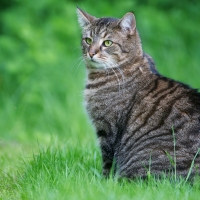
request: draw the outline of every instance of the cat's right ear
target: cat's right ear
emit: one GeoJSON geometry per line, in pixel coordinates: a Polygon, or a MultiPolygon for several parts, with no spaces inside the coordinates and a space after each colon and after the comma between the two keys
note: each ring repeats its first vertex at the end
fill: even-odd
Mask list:
{"type": "Polygon", "coordinates": [[[122,30],[127,34],[129,35],[133,35],[135,32],[136,26],[136,22],[134,14],[132,12],[128,12],[128,14],[127,12],[119,22],[119,25],[122,30]]]}
{"type": "Polygon", "coordinates": [[[90,15],[79,8],[77,6],[77,11],[78,21],[81,27],[83,28],[95,20],[96,18],[90,15]]]}

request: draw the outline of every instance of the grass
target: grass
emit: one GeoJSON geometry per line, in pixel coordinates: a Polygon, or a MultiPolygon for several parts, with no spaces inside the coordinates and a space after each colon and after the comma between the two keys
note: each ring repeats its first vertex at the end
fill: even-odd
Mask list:
{"type": "MultiPolygon", "coordinates": [[[[180,180],[171,180],[163,176],[163,179],[157,180],[152,177],[145,181],[138,178],[137,180],[130,182],[123,180],[119,181],[116,179],[111,178],[107,179],[102,178],[100,174],[101,165],[99,157],[99,150],[94,148],[88,149],[83,149],[79,147],[67,145],[62,147],[57,147],[55,144],[45,150],[40,147],[39,153],[33,156],[31,161],[24,160],[23,165],[23,170],[18,171],[16,178],[13,180],[11,196],[13,192],[17,194],[19,199],[36,199],[40,200],[47,199],[85,199],[89,200],[96,199],[154,199],[198,199],[199,195],[199,188],[200,186],[199,181],[196,181],[193,186],[180,180]]],[[[9,177],[10,181],[13,177],[9,177]]]]}
{"type": "Polygon", "coordinates": [[[99,1],[94,4],[91,0],[83,1],[80,5],[71,0],[58,2],[54,0],[43,0],[36,3],[31,1],[3,1],[0,11],[0,123],[0,199],[40,199],[117,199],[160,199],[179,199],[183,200],[194,199],[199,199],[200,193],[200,182],[197,178],[192,186],[187,180],[171,179],[164,177],[159,180],[155,180],[151,173],[149,165],[149,178],[145,181],[139,179],[131,182],[124,180],[118,181],[114,178],[104,179],[101,175],[101,157],[95,134],[91,124],[88,119],[83,106],[83,94],[85,74],[84,66],[79,59],[81,55],[80,46],[80,36],[75,9],[77,4],[93,15],[100,16],[112,16],[121,17],[131,8],[135,11],[137,26],[141,36],[144,50],[154,58],[161,73],[167,76],[191,85],[196,88],[200,88],[199,47],[200,36],[199,17],[199,4],[185,2],[181,3],[172,1],[155,1],[151,3],[130,0],[117,2],[114,9],[112,1],[99,1]]]}

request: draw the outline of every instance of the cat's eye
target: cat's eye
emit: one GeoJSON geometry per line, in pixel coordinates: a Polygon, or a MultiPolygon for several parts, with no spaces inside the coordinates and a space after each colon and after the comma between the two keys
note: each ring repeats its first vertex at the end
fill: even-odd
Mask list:
{"type": "Polygon", "coordinates": [[[111,46],[113,42],[109,40],[105,40],[103,43],[104,46],[107,47],[111,46]]]}
{"type": "Polygon", "coordinates": [[[92,43],[92,39],[90,38],[85,38],[86,43],[89,45],[93,44],[92,43]]]}

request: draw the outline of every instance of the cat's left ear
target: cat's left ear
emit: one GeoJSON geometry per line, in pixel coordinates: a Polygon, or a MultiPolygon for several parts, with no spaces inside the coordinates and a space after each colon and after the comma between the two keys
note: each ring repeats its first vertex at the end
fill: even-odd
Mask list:
{"type": "Polygon", "coordinates": [[[90,15],[79,8],[77,6],[77,11],[78,19],[80,26],[83,28],[95,20],[96,18],[90,15]]]}
{"type": "Polygon", "coordinates": [[[136,26],[136,22],[134,14],[130,12],[128,12],[128,14],[127,12],[119,22],[119,25],[123,31],[127,33],[129,35],[133,35],[135,32],[136,26]]]}

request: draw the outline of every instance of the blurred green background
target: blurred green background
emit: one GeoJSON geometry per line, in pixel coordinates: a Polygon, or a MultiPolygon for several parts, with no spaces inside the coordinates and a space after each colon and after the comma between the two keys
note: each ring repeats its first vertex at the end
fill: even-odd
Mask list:
{"type": "Polygon", "coordinates": [[[164,75],[191,85],[196,88],[200,88],[200,2],[193,0],[174,1],[174,0],[122,0],[98,1],[86,0],[82,1],[78,0],[38,0],[34,1],[28,0],[24,1],[20,0],[1,0],[0,5],[0,150],[4,149],[6,144],[11,144],[15,149],[17,145],[35,143],[45,144],[55,139],[64,143],[69,142],[79,146],[96,145],[95,135],[91,125],[87,119],[83,104],[83,94],[85,75],[85,70],[83,62],[81,62],[80,36],[81,36],[76,14],[76,4],[80,7],[92,15],[99,17],[108,16],[120,18],[128,11],[132,11],[136,14],[137,26],[142,40],[144,51],[153,57],[157,65],[158,70],[164,75]]]}

